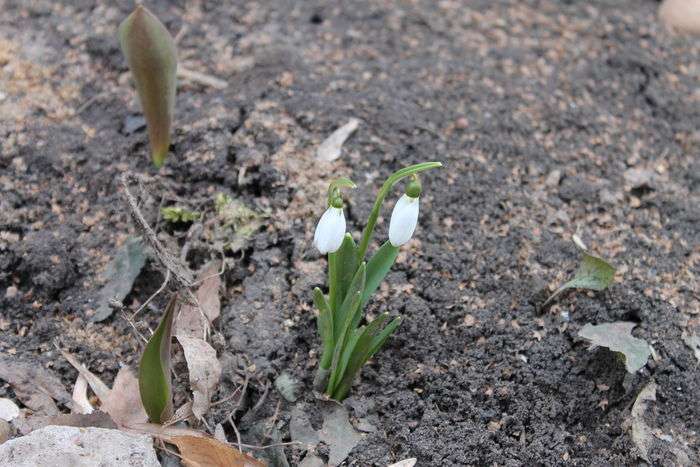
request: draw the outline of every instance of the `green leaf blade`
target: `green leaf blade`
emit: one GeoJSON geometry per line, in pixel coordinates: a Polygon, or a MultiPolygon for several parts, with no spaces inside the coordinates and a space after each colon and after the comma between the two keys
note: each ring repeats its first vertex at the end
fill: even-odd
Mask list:
{"type": "Polygon", "coordinates": [[[367,277],[362,299],[362,306],[364,307],[375,292],[393,265],[399,253],[399,248],[394,246],[387,240],[372,257],[367,265],[367,277]]]}
{"type": "Polygon", "coordinates": [[[359,263],[357,257],[357,247],[351,235],[347,232],[339,250],[334,253],[335,257],[333,263],[334,268],[333,277],[336,282],[333,296],[334,300],[330,305],[332,310],[337,310],[346,298],[353,278],[357,271],[359,263]]]}
{"type": "Polygon", "coordinates": [[[139,382],[139,389],[142,402],[151,422],[161,424],[167,421],[173,414],[170,359],[173,324],[178,310],[178,300],[176,295],[170,299],[163,317],[158,327],[147,343],[140,361],[138,378],[139,382]]]}
{"type": "Polygon", "coordinates": [[[325,369],[330,367],[333,351],[335,344],[333,326],[333,316],[326,298],[318,287],[314,289],[314,303],[319,312],[317,320],[318,329],[323,345],[323,351],[320,366],[325,369]]]}
{"type": "Polygon", "coordinates": [[[361,298],[366,282],[366,266],[363,262],[356,272],[348,288],[345,298],[339,307],[335,310],[334,317],[334,337],[337,345],[340,341],[340,339],[345,333],[345,329],[350,328],[350,323],[352,323],[352,319],[356,314],[359,308],[361,312],[361,298]],[[358,304],[355,304],[355,297],[359,294],[358,304]]]}
{"type": "MultiPolygon", "coordinates": [[[[345,398],[357,373],[373,354],[373,344],[376,338],[385,333],[379,331],[388,318],[388,313],[383,313],[365,327],[358,329],[359,336],[349,357],[342,374],[341,378],[337,380],[336,384],[331,393],[333,398],[340,401],[345,398]]],[[[394,331],[392,329],[387,335],[394,331]]]]}

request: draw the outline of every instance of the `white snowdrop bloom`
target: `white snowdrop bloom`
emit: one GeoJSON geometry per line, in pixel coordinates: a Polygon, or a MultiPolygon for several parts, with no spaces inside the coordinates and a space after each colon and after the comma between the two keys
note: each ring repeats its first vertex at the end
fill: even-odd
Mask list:
{"type": "Polygon", "coordinates": [[[416,227],[419,213],[419,197],[411,197],[405,194],[397,201],[392,212],[389,228],[389,241],[394,247],[398,247],[404,244],[410,240],[416,227]]]}
{"type": "Polygon", "coordinates": [[[343,209],[330,206],[323,214],[316,228],[313,241],[316,248],[323,254],[336,252],[339,249],[344,239],[346,227],[346,222],[343,209]]]}

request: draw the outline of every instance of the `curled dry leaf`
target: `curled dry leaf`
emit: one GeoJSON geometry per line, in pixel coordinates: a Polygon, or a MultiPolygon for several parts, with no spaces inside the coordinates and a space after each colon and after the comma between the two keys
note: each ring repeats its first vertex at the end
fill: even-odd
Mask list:
{"type": "Polygon", "coordinates": [[[169,442],[176,445],[180,452],[184,465],[190,467],[264,467],[263,463],[250,456],[235,449],[213,438],[208,437],[186,436],[175,436],[165,439],[169,442]]]}
{"type": "Polygon", "coordinates": [[[344,125],[335,130],[327,139],[325,139],[317,149],[316,158],[321,161],[329,162],[337,159],[341,153],[342,146],[354,131],[359,127],[360,120],[352,118],[344,125]]]}
{"type": "Polygon", "coordinates": [[[208,411],[212,395],[219,382],[222,371],[222,369],[216,355],[216,351],[206,342],[200,338],[177,335],[177,338],[183,349],[188,368],[190,384],[193,394],[192,412],[199,420],[208,411]]]}
{"type": "Polygon", "coordinates": [[[654,434],[652,429],[648,426],[644,420],[644,416],[649,402],[656,401],[656,385],[654,381],[650,381],[640,392],[631,410],[632,439],[634,443],[639,451],[639,456],[648,463],[651,463],[648,457],[648,451],[652,444],[654,439],[654,434]]]}
{"type": "Polygon", "coordinates": [[[88,383],[86,379],[79,373],[75,382],[72,395],[73,404],[72,407],[72,413],[79,414],[91,414],[94,410],[87,396],[88,383]]]}
{"type": "Polygon", "coordinates": [[[61,349],[56,344],[56,347],[67,361],[73,366],[86,381],[97,397],[103,402],[109,394],[110,390],[109,388],[102,380],[89,370],[70,353],[61,349]]]}

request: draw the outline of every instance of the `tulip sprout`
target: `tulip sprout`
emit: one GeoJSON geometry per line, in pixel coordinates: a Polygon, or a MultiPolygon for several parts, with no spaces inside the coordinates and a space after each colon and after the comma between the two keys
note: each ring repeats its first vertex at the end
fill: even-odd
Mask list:
{"type": "Polygon", "coordinates": [[[422,189],[417,173],[443,166],[438,162],[426,162],[401,169],[390,176],[379,191],[358,246],[349,233],[345,233],[346,225],[343,209],[342,188],[355,188],[355,184],[347,178],[341,178],[331,182],[328,192],[327,207],[316,228],[313,243],[321,253],[328,254],[328,293],[327,297],[318,287],[314,291],[314,302],[319,312],[317,322],[322,344],[322,353],[313,387],[336,400],[342,400],[347,396],[355,376],[363,365],[379,350],[401,322],[400,316],[386,324],[390,315],[385,312],[366,325],[360,326],[362,311],[396,260],[400,246],[409,241],[416,227],[419,210],[419,199],[422,189]],[[383,202],[395,184],[406,177],[410,177],[405,193],[397,202],[392,212],[389,229],[389,240],[382,245],[366,263],[365,258],[383,202]]]}
{"type": "Polygon", "coordinates": [[[156,16],[142,5],[137,5],[135,10],[123,21],[119,28],[119,38],[121,47],[133,76],[148,129],[152,161],[157,168],[162,167],[169,150],[171,129],[174,112],[176,92],[176,74],[177,62],[175,42],[165,27],[156,16]]]}

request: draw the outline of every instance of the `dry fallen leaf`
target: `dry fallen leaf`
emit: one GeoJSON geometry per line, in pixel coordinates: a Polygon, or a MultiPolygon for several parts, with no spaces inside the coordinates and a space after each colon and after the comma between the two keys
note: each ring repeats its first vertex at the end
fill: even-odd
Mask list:
{"type": "Polygon", "coordinates": [[[235,449],[213,438],[208,437],[186,436],[175,436],[167,439],[167,441],[177,446],[180,452],[184,465],[190,467],[265,467],[263,463],[250,456],[235,449]]]}
{"type": "Polygon", "coordinates": [[[197,418],[201,419],[208,410],[211,398],[221,376],[222,369],[216,355],[216,351],[206,342],[200,338],[178,335],[177,338],[183,348],[188,369],[190,384],[193,394],[192,412],[197,418]]]}
{"type": "Polygon", "coordinates": [[[67,405],[71,402],[71,397],[64,387],[61,381],[48,370],[34,362],[27,362],[6,357],[0,357],[0,379],[10,383],[18,399],[26,406],[36,412],[51,415],[59,413],[54,400],[67,405]]]}
{"type": "Polygon", "coordinates": [[[128,367],[122,367],[119,371],[114,381],[112,389],[107,396],[102,402],[101,410],[109,414],[117,425],[121,427],[127,427],[137,424],[146,422],[148,418],[142,403],[140,396],[138,381],[132,370],[128,367]]]}
{"type": "Polygon", "coordinates": [[[56,347],[66,359],[85,379],[95,394],[100,400],[104,401],[107,397],[110,391],[109,387],[98,377],[90,371],[71,354],[68,352],[63,350],[56,346],[56,347]]]}
{"type": "Polygon", "coordinates": [[[631,333],[636,324],[632,322],[615,322],[613,323],[604,323],[599,325],[587,324],[579,331],[578,336],[589,341],[593,347],[598,346],[607,348],[624,356],[626,369],[629,373],[633,374],[645,366],[651,353],[651,349],[647,342],[642,339],[634,337],[631,333]]]}
{"type": "Polygon", "coordinates": [[[0,398],[0,419],[8,422],[19,416],[20,412],[19,408],[15,402],[9,399],[5,398],[0,398]]]}
{"type": "Polygon", "coordinates": [[[651,463],[648,457],[648,451],[652,444],[654,439],[654,433],[644,420],[644,415],[647,409],[648,402],[656,401],[656,386],[654,381],[650,381],[640,392],[631,410],[632,435],[632,439],[639,452],[639,456],[648,463],[651,463]]]}
{"type": "Polygon", "coordinates": [[[337,159],[341,154],[342,146],[352,133],[359,127],[360,120],[352,118],[344,125],[335,130],[329,137],[325,139],[317,149],[316,158],[322,161],[329,162],[337,159]]]}
{"type": "Polygon", "coordinates": [[[327,444],[330,450],[328,464],[332,466],[340,465],[355,446],[361,442],[363,438],[353,427],[349,420],[348,412],[343,406],[334,402],[328,404],[324,411],[322,428],[319,432],[319,439],[327,444]]]}
{"type": "Polygon", "coordinates": [[[390,465],[387,467],[412,467],[416,465],[417,459],[415,458],[409,458],[400,461],[396,463],[390,465]]]}
{"type": "Polygon", "coordinates": [[[121,368],[116,377],[111,389],[98,377],[90,371],[71,354],[59,348],[60,352],[88,383],[90,387],[100,400],[102,404],[101,411],[110,415],[116,424],[120,427],[128,427],[146,422],[147,418],[140,396],[138,381],[131,369],[127,367],[121,368]]]}
{"type": "Polygon", "coordinates": [[[220,296],[221,278],[219,274],[220,270],[220,262],[216,261],[210,263],[202,269],[199,275],[198,280],[202,281],[195,295],[199,304],[199,308],[195,305],[186,303],[181,306],[180,312],[176,319],[175,326],[175,335],[195,337],[202,339],[206,337],[210,324],[220,316],[220,296]]]}

